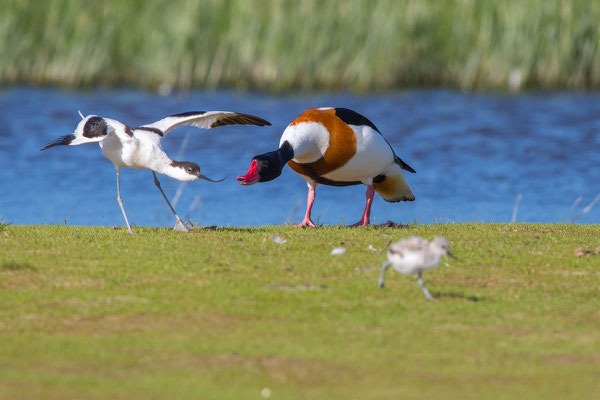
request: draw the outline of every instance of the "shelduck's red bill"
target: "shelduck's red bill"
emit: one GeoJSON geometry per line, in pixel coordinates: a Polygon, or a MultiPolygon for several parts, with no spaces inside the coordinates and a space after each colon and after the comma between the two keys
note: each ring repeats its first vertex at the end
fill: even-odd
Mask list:
{"type": "Polygon", "coordinates": [[[246,174],[242,176],[238,176],[237,179],[243,185],[250,185],[254,184],[259,181],[260,177],[258,173],[257,162],[256,160],[252,160],[250,167],[247,173],[248,174],[246,174]]]}

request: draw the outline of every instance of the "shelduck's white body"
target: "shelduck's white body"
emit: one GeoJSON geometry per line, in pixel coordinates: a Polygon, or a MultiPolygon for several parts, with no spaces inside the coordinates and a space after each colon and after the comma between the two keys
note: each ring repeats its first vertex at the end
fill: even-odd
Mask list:
{"type": "MultiPolygon", "coordinates": [[[[333,181],[345,182],[358,181],[368,185],[372,183],[372,179],[383,171],[390,165],[394,163],[394,154],[391,148],[380,133],[367,126],[357,126],[349,125],[356,141],[356,152],[347,162],[338,168],[321,176],[333,181]]],[[[330,144],[330,133],[322,124],[314,122],[302,122],[295,125],[288,126],[281,137],[280,146],[287,140],[294,150],[294,157],[292,161],[299,164],[306,164],[314,162],[322,158],[329,148],[330,144]]]]}

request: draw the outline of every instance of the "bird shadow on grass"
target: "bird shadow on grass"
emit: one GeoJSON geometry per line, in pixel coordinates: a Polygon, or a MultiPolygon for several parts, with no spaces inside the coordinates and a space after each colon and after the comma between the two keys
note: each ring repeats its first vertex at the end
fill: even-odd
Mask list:
{"type": "Polygon", "coordinates": [[[21,263],[15,262],[9,261],[11,262],[3,262],[0,266],[0,270],[13,271],[28,270],[32,271],[36,271],[37,270],[35,267],[28,263],[21,263]]]}
{"type": "Polygon", "coordinates": [[[464,299],[473,302],[479,302],[485,300],[483,297],[481,297],[473,295],[469,295],[464,293],[454,292],[439,292],[437,293],[432,293],[434,297],[439,299],[444,298],[464,299]]]}
{"type": "Polygon", "coordinates": [[[402,229],[408,229],[412,227],[408,224],[403,224],[400,222],[396,223],[390,220],[385,221],[387,222],[380,224],[374,226],[377,228],[383,228],[402,229]]]}
{"type": "Polygon", "coordinates": [[[189,233],[201,233],[207,231],[218,231],[241,232],[256,232],[258,228],[246,227],[216,226],[195,226],[191,229],[189,233]]]}

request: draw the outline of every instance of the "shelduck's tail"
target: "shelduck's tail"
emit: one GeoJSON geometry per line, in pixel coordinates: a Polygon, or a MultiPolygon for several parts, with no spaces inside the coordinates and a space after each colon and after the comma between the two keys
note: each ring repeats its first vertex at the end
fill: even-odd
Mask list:
{"type": "Polygon", "coordinates": [[[408,171],[412,173],[416,173],[416,171],[410,166],[402,160],[396,155],[394,155],[394,162],[400,166],[401,168],[402,169],[408,171]]]}
{"type": "Polygon", "coordinates": [[[385,200],[389,202],[414,201],[415,197],[410,188],[405,178],[400,165],[393,163],[384,172],[373,180],[373,186],[376,192],[385,200]]]}

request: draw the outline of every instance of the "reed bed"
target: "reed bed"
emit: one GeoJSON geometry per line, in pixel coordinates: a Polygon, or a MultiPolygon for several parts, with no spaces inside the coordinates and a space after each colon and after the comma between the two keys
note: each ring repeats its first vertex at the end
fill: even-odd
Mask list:
{"type": "Polygon", "coordinates": [[[292,0],[156,0],[54,1],[3,0],[0,14],[0,85],[24,84],[59,85],[73,87],[97,85],[129,85],[153,89],[158,87],[183,89],[224,87],[273,91],[290,90],[323,90],[386,91],[406,87],[440,86],[471,90],[520,90],[524,88],[543,88],[591,89],[600,87],[600,2],[577,0],[509,0],[500,2],[471,0],[438,1],[434,0],[346,0],[342,1],[292,0]]]}

